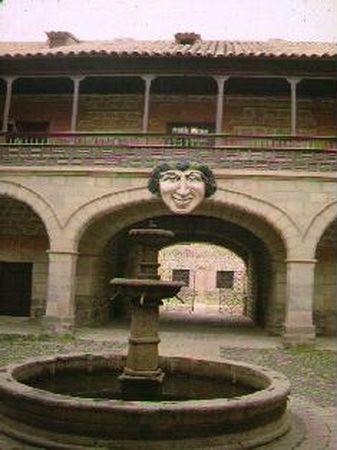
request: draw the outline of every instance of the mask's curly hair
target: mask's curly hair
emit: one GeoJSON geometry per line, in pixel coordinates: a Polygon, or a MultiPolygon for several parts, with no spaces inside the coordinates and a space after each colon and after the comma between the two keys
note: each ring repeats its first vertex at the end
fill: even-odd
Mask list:
{"type": "Polygon", "coordinates": [[[205,198],[209,197],[215,193],[217,187],[214,175],[210,168],[207,165],[201,164],[197,162],[185,160],[180,160],[176,162],[169,162],[162,163],[155,167],[152,172],[149,179],[148,184],[148,188],[151,193],[160,196],[159,181],[162,173],[171,170],[178,170],[182,171],[191,170],[198,170],[201,174],[203,180],[205,184],[205,198]]]}

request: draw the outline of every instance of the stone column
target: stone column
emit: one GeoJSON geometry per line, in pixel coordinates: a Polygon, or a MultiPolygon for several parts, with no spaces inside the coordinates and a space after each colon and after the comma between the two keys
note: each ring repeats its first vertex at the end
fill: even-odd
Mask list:
{"type": "Polygon", "coordinates": [[[7,133],[8,129],[8,122],[11,103],[13,82],[15,81],[16,77],[5,77],[4,79],[6,83],[6,95],[3,113],[2,131],[7,133]]]}
{"type": "Polygon", "coordinates": [[[71,125],[71,129],[70,127],[71,132],[75,132],[77,127],[78,107],[79,100],[79,96],[80,82],[86,77],[80,76],[75,76],[70,78],[72,79],[74,85],[73,98],[72,108],[71,125]]]}
{"type": "Polygon", "coordinates": [[[78,252],[66,251],[48,250],[49,262],[48,282],[47,297],[46,314],[43,320],[43,325],[47,332],[61,332],[71,331],[74,325],[75,313],[75,291],[76,285],[75,280],[78,252]]]}
{"type": "Polygon", "coordinates": [[[143,116],[142,127],[142,132],[144,133],[148,133],[149,111],[150,91],[152,82],[155,77],[151,75],[144,75],[146,76],[142,76],[142,78],[145,82],[144,104],[143,116]]]}
{"type": "Polygon", "coordinates": [[[218,134],[222,133],[223,117],[223,107],[224,85],[226,81],[227,81],[229,77],[227,76],[222,76],[218,77],[214,77],[214,78],[217,83],[218,88],[217,99],[216,119],[216,123],[215,132],[218,134]]]}
{"type": "Polygon", "coordinates": [[[292,136],[296,136],[297,132],[297,85],[301,80],[301,78],[291,77],[292,78],[287,78],[288,83],[289,82],[291,90],[291,134],[292,136]]]}
{"type": "Polygon", "coordinates": [[[296,260],[286,260],[287,268],[287,294],[286,317],[284,339],[284,343],[293,344],[309,343],[315,339],[315,328],[313,324],[313,305],[314,283],[314,273],[316,260],[312,259],[302,259],[296,260]]]}
{"type": "Polygon", "coordinates": [[[76,320],[79,326],[86,325],[101,324],[107,322],[109,318],[109,293],[107,284],[108,278],[108,263],[104,258],[102,254],[92,254],[80,252],[77,262],[77,268],[76,277],[77,283],[76,292],[79,297],[79,301],[76,305],[76,320]]]}

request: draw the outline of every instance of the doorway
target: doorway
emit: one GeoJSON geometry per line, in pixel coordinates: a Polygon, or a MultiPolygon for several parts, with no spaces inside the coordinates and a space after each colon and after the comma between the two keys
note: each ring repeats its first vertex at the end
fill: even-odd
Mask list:
{"type": "Polygon", "coordinates": [[[14,262],[0,262],[0,315],[19,316],[30,316],[31,301],[32,293],[32,273],[33,263],[14,262]]]}

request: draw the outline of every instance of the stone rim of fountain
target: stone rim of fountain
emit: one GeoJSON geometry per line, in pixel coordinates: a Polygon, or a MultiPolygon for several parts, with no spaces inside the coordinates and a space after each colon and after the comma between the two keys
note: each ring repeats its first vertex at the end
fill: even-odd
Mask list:
{"type": "Polygon", "coordinates": [[[286,433],[290,427],[289,413],[285,410],[290,388],[289,382],[284,375],[269,369],[236,361],[225,360],[220,362],[177,357],[160,357],[160,364],[167,373],[173,370],[186,371],[194,374],[203,373],[210,369],[220,372],[224,370],[237,380],[251,376],[255,382],[266,385],[259,391],[233,399],[219,398],[203,400],[164,401],[158,402],[144,401],[102,400],[74,397],[53,393],[32,387],[19,380],[40,370],[45,370],[48,365],[58,371],[60,366],[72,363],[77,367],[97,363],[101,365],[105,363],[122,370],[126,357],[121,355],[103,354],[88,355],[78,354],[60,355],[43,359],[37,358],[2,369],[0,375],[0,393],[2,397],[2,432],[15,436],[21,429],[21,440],[32,443],[45,439],[44,445],[58,442],[67,448],[79,441],[84,448],[88,448],[88,442],[94,438],[106,445],[113,439],[117,447],[127,441],[130,449],[137,448],[138,443],[167,442],[180,442],[180,448],[198,448],[197,444],[202,442],[203,446],[220,442],[228,448],[239,448],[235,442],[245,443],[247,449],[275,439],[286,433]],[[56,429],[53,420],[58,421],[60,416],[67,424],[68,428],[66,437],[56,429]],[[126,431],[121,429],[121,422],[130,423],[130,420],[141,424],[141,428],[126,431]],[[42,413],[44,421],[51,421],[48,427],[42,426],[37,419],[42,413]],[[142,441],[145,429],[149,431],[151,439],[142,441]],[[84,435],[80,433],[78,427],[80,422],[85,429],[84,435]],[[175,435],[172,439],[172,421],[173,419],[175,435]],[[25,434],[25,426],[30,430],[25,434]],[[96,437],[97,429],[101,435],[96,437]]]}

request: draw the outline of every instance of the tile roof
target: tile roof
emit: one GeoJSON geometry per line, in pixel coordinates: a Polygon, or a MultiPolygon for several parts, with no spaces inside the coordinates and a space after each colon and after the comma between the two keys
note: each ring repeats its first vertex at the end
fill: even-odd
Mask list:
{"type": "Polygon", "coordinates": [[[99,56],[130,57],[210,57],[215,58],[238,57],[260,57],[283,58],[326,58],[337,57],[337,43],[327,42],[294,42],[278,39],[271,39],[267,41],[237,41],[197,40],[191,44],[184,44],[178,43],[174,40],[158,40],[154,41],[127,39],[115,39],[110,41],[70,41],[62,45],[52,46],[47,42],[0,42],[0,57],[22,57],[45,56],[99,56]]]}

